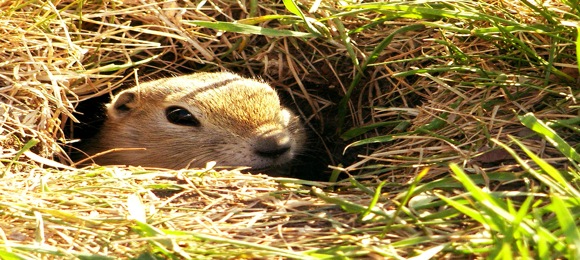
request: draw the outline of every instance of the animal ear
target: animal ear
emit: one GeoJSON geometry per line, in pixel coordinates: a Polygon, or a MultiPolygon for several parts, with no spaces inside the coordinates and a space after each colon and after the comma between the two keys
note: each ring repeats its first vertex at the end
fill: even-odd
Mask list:
{"type": "Polygon", "coordinates": [[[132,90],[124,90],[115,96],[110,104],[107,104],[108,116],[115,119],[124,117],[128,115],[133,109],[139,106],[139,99],[137,94],[132,90]]]}

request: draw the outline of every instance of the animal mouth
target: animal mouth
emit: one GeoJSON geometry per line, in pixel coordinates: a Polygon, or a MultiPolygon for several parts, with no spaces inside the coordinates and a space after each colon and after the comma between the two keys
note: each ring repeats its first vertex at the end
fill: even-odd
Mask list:
{"type": "Polygon", "coordinates": [[[291,148],[291,146],[282,146],[284,147],[280,147],[273,149],[268,149],[256,150],[255,153],[260,156],[265,158],[272,159],[277,159],[283,155],[289,152],[291,148]]]}

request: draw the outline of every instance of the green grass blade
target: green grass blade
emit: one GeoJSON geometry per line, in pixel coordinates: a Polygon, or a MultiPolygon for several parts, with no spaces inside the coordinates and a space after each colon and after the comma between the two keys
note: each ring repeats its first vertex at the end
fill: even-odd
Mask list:
{"type": "MultiPolygon", "coordinates": [[[[396,35],[419,29],[425,27],[422,25],[413,24],[415,25],[409,25],[396,30],[380,42],[373,50],[369,57],[363,62],[362,66],[359,67],[358,61],[350,43],[350,38],[340,29],[341,38],[357,69],[356,74],[349,87],[345,95],[338,104],[338,129],[339,133],[342,133],[342,127],[343,127],[349,100],[355,87],[359,85],[360,80],[364,74],[366,68],[377,60],[381,53],[392,41],[396,35]]],[[[336,17],[335,19],[338,27],[340,28],[342,24],[336,17]]]]}
{"type": "Polygon", "coordinates": [[[270,14],[272,15],[267,15],[259,16],[253,17],[255,16],[235,21],[238,23],[250,25],[253,25],[268,21],[275,20],[295,20],[299,19],[299,17],[292,15],[288,15],[270,14]]]}
{"type": "Polygon", "coordinates": [[[203,234],[198,232],[194,232],[171,230],[163,230],[167,235],[173,237],[183,237],[187,239],[188,237],[192,237],[203,240],[208,241],[230,244],[238,246],[244,248],[253,249],[257,249],[269,252],[273,255],[282,256],[292,259],[316,259],[305,254],[299,252],[295,252],[271,246],[248,242],[235,239],[226,238],[208,234],[203,234]]]}
{"type": "MultiPolygon", "coordinates": [[[[427,174],[429,170],[429,168],[425,168],[415,177],[413,182],[408,189],[408,191],[403,199],[397,208],[394,214],[394,216],[398,216],[401,211],[406,211],[404,208],[408,203],[411,198],[415,193],[418,184],[427,174]]],[[[386,234],[391,227],[395,220],[395,218],[391,218],[388,222],[384,229],[383,234],[386,234]]]]}
{"type": "MultiPolygon", "coordinates": [[[[568,180],[566,180],[558,170],[544,160],[539,157],[533,152],[523,145],[520,141],[513,137],[509,136],[511,140],[519,146],[526,154],[529,157],[547,174],[554,180],[558,183],[554,183],[551,181],[542,177],[538,179],[545,179],[544,184],[549,181],[551,185],[548,186],[553,186],[558,185],[559,189],[557,189],[563,191],[565,190],[571,193],[571,195],[580,198],[580,193],[571,186],[568,180]]],[[[540,174],[534,170],[534,171],[531,173],[535,175],[540,174]]]]}
{"type": "Polygon", "coordinates": [[[0,173],[0,178],[4,177],[5,174],[10,171],[13,164],[17,162],[20,157],[27,151],[31,149],[33,147],[40,142],[38,139],[31,139],[17,152],[13,158],[3,170],[1,174],[0,173]]]}
{"type": "Polygon", "coordinates": [[[176,244],[174,239],[168,237],[166,233],[155,227],[146,223],[136,220],[135,219],[136,225],[133,230],[140,234],[141,238],[146,238],[152,247],[167,256],[174,256],[178,254],[188,260],[187,253],[183,252],[180,247],[176,244]]]}
{"type": "Polygon", "coordinates": [[[551,198],[552,200],[552,205],[551,209],[556,215],[558,221],[561,227],[562,231],[567,243],[569,252],[569,256],[574,257],[580,256],[580,230],[578,227],[578,217],[575,218],[561,198],[559,194],[552,194],[551,198]]]}
{"type": "Polygon", "coordinates": [[[576,63],[580,74],[580,27],[576,27],[576,32],[577,30],[576,36],[577,34],[575,43],[576,47],[576,63]]]}
{"type": "Polygon", "coordinates": [[[504,229],[504,219],[512,220],[514,217],[507,212],[503,208],[498,205],[500,204],[497,200],[486,193],[473,182],[463,171],[458,165],[451,163],[450,168],[455,175],[454,176],[463,184],[465,188],[473,198],[476,202],[481,203],[482,207],[478,208],[477,213],[487,216],[484,218],[479,217],[477,221],[486,220],[480,223],[489,225],[496,231],[500,231],[504,229]]]}
{"type": "Polygon", "coordinates": [[[564,155],[572,161],[580,164],[580,154],[573,148],[552,129],[539,119],[535,117],[533,113],[528,113],[523,116],[518,117],[522,124],[539,134],[543,137],[556,148],[564,155]]]}
{"type": "Polygon", "coordinates": [[[317,37],[321,37],[321,34],[317,29],[316,27],[312,25],[308,19],[300,9],[294,0],[283,0],[284,6],[285,6],[287,10],[300,17],[306,25],[306,27],[309,32],[317,37]]]}
{"type": "Polygon", "coordinates": [[[145,59],[134,62],[129,62],[122,64],[117,64],[113,63],[101,66],[95,69],[89,71],[83,72],[86,73],[93,73],[98,71],[99,72],[113,72],[138,66],[152,61],[157,59],[160,55],[154,55],[150,57],[145,59]]]}
{"type": "Polygon", "coordinates": [[[345,147],[345,150],[351,147],[375,143],[382,143],[391,141],[396,137],[393,135],[391,136],[381,136],[373,137],[369,138],[354,142],[345,147]]]}
{"type": "MultiPolygon", "coordinates": [[[[335,204],[345,211],[351,213],[361,214],[366,212],[369,207],[364,205],[357,204],[343,199],[332,197],[327,194],[321,189],[316,187],[312,187],[311,193],[321,199],[329,203],[335,204]]],[[[375,214],[389,219],[393,218],[393,215],[383,211],[374,209],[371,208],[371,212],[375,214]]]]}
{"type": "MultiPolygon", "coordinates": [[[[512,243],[514,243],[515,247],[518,248],[519,253],[525,258],[529,255],[529,247],[525,245],[527,245],[526,241],[522,241],[521,237],[522,233],[518,230],[522,222],[529,216],[535,197],[531,194],[527,196],[525,201],[521,205],[515,216],[512,226],[515,230],[514,233],[518,232],[517,237],[514,235],[512,235],[513,239],[512,243]]],[[[510,203],[510,208],[514,209],[513,207],[510,203]]]]}
{"type": "Polygon", "coordinates": [[[377,187],[374,192],[373,197],[370,202],[366,210],[361,214],[359,218],[362,219],[363,219],[368,215],[369,215],[374,208],[377,204],[378,203],[382,193],[382,188],[386,183],[386,181],[382,181],[377,187]]]}
{"type": "Polygon", "coordinates": [[[193,20],[183,22],[212,29],[245,34],[252,34],[268,36],[275,37],[293,37],[304,38],[317,37],[317,35],[311,33],[307,33],[287,30],[279,29],[265,28],[257,26],[245,24],[226,22],[213,22],[193,20]]]}
{"type": "Polygon", "coordinates": [[[490,139],[495,143],[500,146],[508,152],[518,163],[521,166],[532,175],[537,179],[543,183],[548,186],[556,192],[562,194],[566,193],[564,189],[555,182],[545,176],[537,171],[532,167],[523,159],[512,149],[508,146],[506,144],[502,143],[495,139],[490,139]]]}
{"type": "Polygon", "coordinates": [[[364,134],[375,129],[380,127],[393,126],[399,125],[404,122],[408,122],[409,121],[399,120],[394,120],[396,121],[391,121],[379,122],[371,124],[365,125],[350,129],[344,132],[340,137],[344,140],[348,140],[364,134]]]}
{"type": "Polygon", "coordinates": [[[7,260],[22,260],[35,259],[30,257],[29,257],[18,254],[17,253],[5,250],[0,250],[0,259],[7,260]]]}
{"type": "Polygon", "coordinates": [[[553,14],[549,13],[545,8],[544,6],[539,5],[538,6],[536,2],[533,2],[533,3],[527,0],[522,0],[523,3],[528,7],[533,10],[537,13],[541,15],[551,24],[558,24],[558,22],[554,19],[553,14]]]}
{"type": "Polygon", "coordinates": [[[489,221],[489,219],[483,214],[478,210],[471,207],[465,206],[464,204],[440,194],[436,193],[437,196],[442,200],[460,212],[468,216],[474,220],[480,223],[489,227],[494,230],[497,230],[498,228],[493,222],[489,221]]]}

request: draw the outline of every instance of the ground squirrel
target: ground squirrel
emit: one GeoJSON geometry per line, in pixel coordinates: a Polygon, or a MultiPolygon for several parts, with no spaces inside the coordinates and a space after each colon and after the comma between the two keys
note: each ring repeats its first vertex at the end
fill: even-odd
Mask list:
{"type": "Polygon", "coordinates": [[[245,78],[229,72],[218,72],[214,73],[196,73],[189,75],[165,78],[143,83],[118,93],[107,106],[107,117],[98,134],[83,145],[83,150],[90,156],[107,150],[116,149],[115,151],[93,158],[94,162],[101,165],[133,165],[179,169],[189,167],[204,167],[208,161],[214,161],[223,166],[247,166],[257,170],[290,162],[301,151],[305,138],[304,130],[298,117],[280,104],[280,100],[275,90],[262,80],[245,78]]]}

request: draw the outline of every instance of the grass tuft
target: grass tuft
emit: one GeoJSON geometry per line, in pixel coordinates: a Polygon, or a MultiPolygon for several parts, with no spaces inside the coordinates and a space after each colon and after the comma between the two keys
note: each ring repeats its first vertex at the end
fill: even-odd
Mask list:
{"type": "MultiPolygon", "coordinates": [[[[207,258],[340,259],[363,258],[411,259],[444,258],[504,258],[573,259],[580,254],[580,181],[579,152],[580,114],[578,82],[578,26],[580,11],[576,1],[522,1],[486,0],[366,2],[346,1],[221,1],[68,1],[52,2],[18,0],[0,2],[0,166],[1,170],[0,195],[0,259],[78,258],[89,259],[146,258],[207,258]],[[263,78],[279,90],[287,104],[301,115],[311,134],[306,163],[325,158],[318,180],[278,178],[217,168],[172,170],[94,166],[75,169],[69,155],[78,137],[86,134],[73,127],[99,121],[98,106],[117,90],[150,79],[193,72],[222,70],[263,78]]],[[[297,171],[310,178],[311,168],[307,165],[297,171]]]]}

